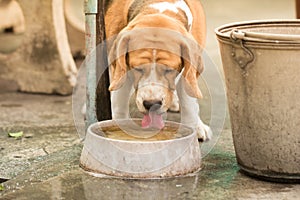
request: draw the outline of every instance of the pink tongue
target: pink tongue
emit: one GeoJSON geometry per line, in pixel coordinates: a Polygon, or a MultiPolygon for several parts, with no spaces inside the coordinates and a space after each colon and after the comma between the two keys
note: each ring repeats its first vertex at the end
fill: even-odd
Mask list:
{"type": "Polygon", "coordinates": [[[161,114],[156,114],[155,112],[151,112],[148,114],[144,115],[143,119],[142,120],[142,128],[155,128],[162,129],[164,126],[165,125],[161,114]]]}

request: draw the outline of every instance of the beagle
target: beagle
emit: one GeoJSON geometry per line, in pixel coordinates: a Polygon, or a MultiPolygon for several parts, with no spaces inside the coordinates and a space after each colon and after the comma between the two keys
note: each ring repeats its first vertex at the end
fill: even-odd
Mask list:
{"type": "Polygon", "coordinates": [[[176,99],[178,94],[181,116],[181,122],[196,129],[199,139],[204,141],[210,139],[212,135],[210,128],[202,122],[199,116],[199,107],[197,99],[203,97],[197,83],[197,79],[203,70],[203,66],[201,58],[201,50],[204,46],[206,34],[205,18],[201,4],[198,0],[113,0],[109,2],[105,15],[106,35],[108,39],[113,38],[111,43],[107,43],[110,68],[110,86],[112,106],[112,119],[129,118],[129,101],[131,92],[135,92],[135,101],[139,110],[144,116],[142,120],[142,126],[160,128],[164,126],[162,115],[170,109],[176,106],[176,99]]]}

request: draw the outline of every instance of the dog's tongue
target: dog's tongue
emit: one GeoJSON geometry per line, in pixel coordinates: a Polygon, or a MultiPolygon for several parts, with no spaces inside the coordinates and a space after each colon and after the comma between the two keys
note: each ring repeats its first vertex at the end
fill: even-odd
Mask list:
{"type": "Polygon", "coordinates": [[[158,114],[154,112],[151,112],[145,115],[144,116],[142,120],[142,128],[153,128],[162,129],[164,126],[165,125],[161,114],[158,114]]]}

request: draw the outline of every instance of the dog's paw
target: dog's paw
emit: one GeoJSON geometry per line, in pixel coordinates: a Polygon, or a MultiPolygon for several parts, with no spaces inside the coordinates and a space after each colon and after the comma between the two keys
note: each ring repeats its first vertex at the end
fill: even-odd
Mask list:
{"type": "Polygon", "coordinates": [[[202,123],[200,125],[199,123],[196,127],[196,130],[198,138],[198,141],[205,142],[205,141],[209,141],[212,137],[212,135],[213,135],[211,130],[210,127],[202,123]]]}
{"type": "Polygon", "coordinates": [[[168,110],[172,112],[180,112],[180,108],[179,101],[176,91],[173,96],[172,102],[171,105],[168,110]]]}
{"type": "Polygon", "coordinates": [[[169,107],[168,111],[176,113],[180,112],[180,107],[178,102],[176,103],[177,102],[173,102],[171,106],[169,107]]]}
{"type": "Polygon", "coordinates": [[[86,119],[86,104],[85,102],[81,109],[81,113],[83,118],[84,118],[85,121],[86,119]]]}

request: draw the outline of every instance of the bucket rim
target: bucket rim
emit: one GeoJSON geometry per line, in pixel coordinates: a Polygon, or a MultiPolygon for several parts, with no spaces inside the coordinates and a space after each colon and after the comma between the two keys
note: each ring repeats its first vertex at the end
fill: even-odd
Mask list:
{"type": "Polygon", "coordinates": [[[299,34],[273,34],[251,31],[239,31],[248,28],[254,28],[265,27],[263,28],[271,27],[275,25],[282,26],[286,25],[290,27],[296,25],[300,28],[300,19],[265,19],[263,20],[252,20],[236,22],[228,23],[220,26],[215,29],[215,33],[219,39],[232,39],[236,40],[237,39],[241,39],[247,41],[254,42],[279,43],[289,43],[287,44],[295,43],[300,44],[300,38],[299,34]],[[230,32],[234,32],[238,34],[238,38],[233,38],[230,32]]]}

